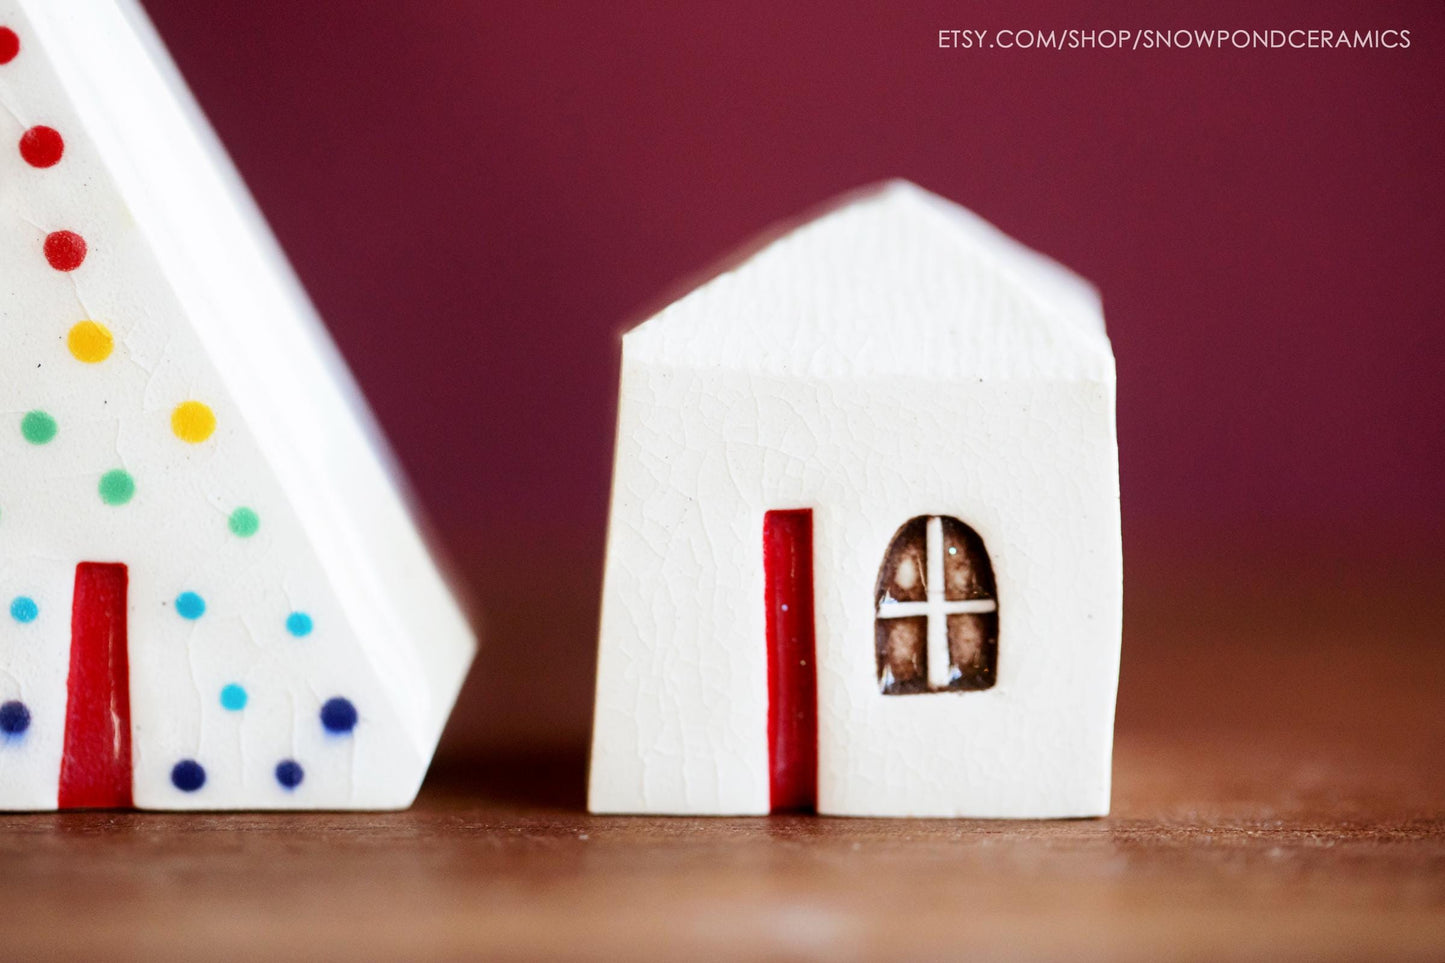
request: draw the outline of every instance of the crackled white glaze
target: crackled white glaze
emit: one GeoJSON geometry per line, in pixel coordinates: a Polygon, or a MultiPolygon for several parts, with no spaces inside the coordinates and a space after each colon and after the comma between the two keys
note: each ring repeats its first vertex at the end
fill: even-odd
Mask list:
{"type": "Polygon", "coordinates": [[[138,7],[118,0],[0,0],[0,24],[19,36],[20,54],[0,67],[0,679],[0,701],[23,701],[31,716],[26,731],[0,740],[0,808],[55,808],[65,722],[72,587],[80,561],[127,564],[134,803],[151,808],[390,808],[410,804],[475,648],[472,634],[416,531],[360,397],[274,241],[138,7]],[[65,138],[61,162],[41,169],[25,162],[15,145],[31,125],[49,125],[65,138]],[[113,333],[113,351],[95,364],[79,360],[66,346],[70,326],[88,318],[113,333]],[[85,261],[69,273],[55,270],[41,253],[45,235],[74,230],[88,243],[85,261]],[[215,433],[192,444],[171,429],[172,411],[190,399],[205,403],[216,417],[215,433]],[[349,733],[328,732],[319,719],[322,703],[336,695],[351,700],[359,720],[349,733]],[[134,478],[134,496],[110,505],[97,494],[102,474],[119,468],[134,478]],[[59,430],[43,445],[25,440],[20,420],[35,408],[51,414],[59,430]],[[205,767],[205,785],[185,792],[171,778],[183,758],[205,767]],[[228,514],[242,505],[256,512],[260,528],[247,538],[231,532],[228,514]],[[204,598],[204,615],[183,619],[175,602],[184,591],[204,598]],[[289,789],[275,775],[281,760],[297,761],[305,779],[289,789]],[[38,617],[23,623],[4,610],[21,596],[36,602],[38,617]],[[227,708],[219,695],[231,683],[247,690],[246,706],[227,708]],[[292,611],[309,616],[309,634],[287,631],[292,611]]]}
{"type": "Polygon", "coordinates": [[[761,530],[766,510],[813,509],[819,729],[819,811],[831,814],[1018,817],[1095,815],[1107,812],[1121,622],[1121,567],[1113,361],[1097,297],[1084,282],[1005,237],[962,209],[906,183],[893,183],[858,195],[791,232],[626,335],[603,605],[590,795],[593,811],[720,814],[768,812],[767,680],[761,530]],[[900,524],[920,514],[955,516],[981,535],[996,573],[999,626],[997,685],[984,691],[885,696],[879,690],[874,651],[874,584],[890,540],[900,524]]]}

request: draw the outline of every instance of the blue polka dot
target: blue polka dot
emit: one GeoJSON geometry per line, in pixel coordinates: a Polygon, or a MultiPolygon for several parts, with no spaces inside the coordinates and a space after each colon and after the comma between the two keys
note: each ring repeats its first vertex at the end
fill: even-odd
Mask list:
{"type": "Polygon", "coordinates": [[[299,638],[309,635],[313,629],[313,620],[307,613],[297,611],[290,614],[286,620],[286,629],[292,635],[299,638]]]}
{"type": "Polygon", "coordinates": [[[248,700],[248,694],[245,688],[238,684],[233,683],[222,687],[220,694],[220,703],[223,708],[232,711],[240,711],[246,707],[248,700]]]}
{"type": "Polygon", "coordinates": [[[179,762],[174,766],[171,772],[171,780],[178,790],[185,792],[194,792],[200,789],[205,784],[206,776],[204,768],[194,760],[187,759],[179,762]]]}
{"type": "Polygon", "coordinates": [[[26,623],[33,622],[38,616],[39,609],[37,603],[31,598],[27,596],[18,596],[12,600],[10,607],[10,614],[17,622],[26,623]]]}
{"type": "Polygon", "coordinates": [[[347,699],[343,697],[335,697],[328,700],[321,708],[320,717],[322,724],[327,731],[338,734],[350,733],[357,724],[358,716],[355,706],[347,699]]]}
{"type": "Polygon", "coordinates": [[[288,790],[292,790],[301,784],[304,778],[304,771],[300,764],[293,760],[283,760],[275,767],[275,776],[279,784],[288,790]]]}
{"type": "Polygon", "coordinates": [[[22,702],[13,700],[0,704],[0,731],[9,736],[17,736],[23,734],[30,726],[31,716],[27,707],[22,702]]]}
{"type": "Polygon", "coordinates": [[[204,613],[206,609],[206,604],[203,598],[195,592],[187,591],[177,596],[175,603],[177,613],[182,617],[189,620],[199,619],[204,613]]]}

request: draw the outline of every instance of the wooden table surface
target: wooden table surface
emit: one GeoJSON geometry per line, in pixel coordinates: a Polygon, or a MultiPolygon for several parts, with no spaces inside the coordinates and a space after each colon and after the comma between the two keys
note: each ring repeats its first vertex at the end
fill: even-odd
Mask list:
{"type": "Polygon", "coordinates": [[[1445,655],[1440,625],[1445,613],[1437,567],[1372,579],[1344,570],[1300,581],[1141,576],[1129,604],[1115,767],[1114,813],[1105,819],[1068,821],[602,818],[583,813],[584,755],[577,748],[484,756],[446,749],[413,810],[393,814],[215,815],[85,813],[0,816],[0,946],[10,958],[277,958],[580,957],[693,959],[720,956],[850,959],[917,957],[1120,959],[1445,959],[1445,655]]]}

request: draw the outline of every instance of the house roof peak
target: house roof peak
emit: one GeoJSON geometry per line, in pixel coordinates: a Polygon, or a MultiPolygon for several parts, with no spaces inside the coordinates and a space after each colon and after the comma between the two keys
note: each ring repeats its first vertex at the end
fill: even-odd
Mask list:
{"type": "Polygon", "coordinates": [[[624,340],[629,360],[693,367],[734,369],[779,376],[862,378],[909,375],[944,380],[964,377],[1010,379],[1037,378],[1113,380],[1113,364],[1097,292],[1077,275],[1010,238],[966,209],[905,180],[893,179],[852,191],[763,237],[771,239],[747,257],[631,331],[624,340]]]}

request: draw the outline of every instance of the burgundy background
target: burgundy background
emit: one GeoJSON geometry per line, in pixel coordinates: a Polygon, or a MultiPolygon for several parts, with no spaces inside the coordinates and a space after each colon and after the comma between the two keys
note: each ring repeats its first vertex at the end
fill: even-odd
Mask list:
{"type": "Polygon", "coordinates": [[[1086,14],[1063,3],[778,4],[511,4],[432,0],[401,4],[324,0],[146,0],[146,5],[318,304],[486,617],[487,643],[452,730],[452,744],[578,741],[586,731],[611,449],[619,333],[694,273],[774,221],[859,184],[896,174],[956,199],[1100,285],[1118,360],[1123,501],[1130,585],[1177,560],[1269,558],[1283,571],[1329,558],[1354,565],[1440,555],[1445,458],[1441,429],[1445,228],[1445,9],[1439,2],[1228,4],[1115,4],[1086,14]],[[938,50],[940,28],[1409,28],[1409,50],[1103,51],[938,50]]]}

